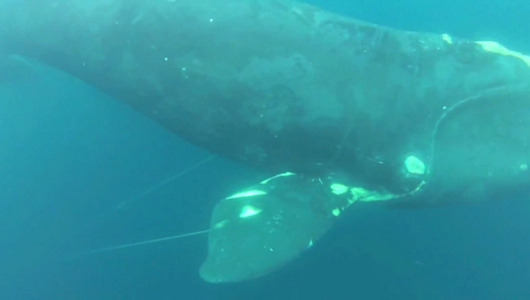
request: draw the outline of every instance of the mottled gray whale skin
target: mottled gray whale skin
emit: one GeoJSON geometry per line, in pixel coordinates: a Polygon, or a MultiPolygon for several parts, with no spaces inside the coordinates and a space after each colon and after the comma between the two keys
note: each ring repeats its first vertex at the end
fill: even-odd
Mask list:
{"type": "Polygon", "coordinates": [[[173,132],[209,150],[263,169],[274,171],[290,170],[319,173],[323,170],[341,170],[365,185],[400,193],[409,191],[418,185],[418,176],[403,176],[403,161],[412,153],[426,164],[425,176],[432,186],[443,183],[442,191],[451,193],[486,178],[492,183],[512,183],[512,177],[524,176],[529,153],[519,151],[527,146],[528,134],[519,130],[528,123],[528,116],[509,107],[528,107],[529,62],[523,58],[499,53],[482,44],[441,35],[405,32],[373,25],[335,15],[303,3],[273,0],[181,0],[169,1],[131,0],[42,1],[3,4],[0,14],[2,49],[36,58],[73,74],[159,122],[173,132]],[[440,138],[433,134],[444,114],[456,106],[462,106],[446,116],[454,121],[451,128],[458,137],[443,131],[440,138]],[[505,115],[490,120],[486,110],[489,104],[507,106],[505,115]],[[507,131],[516,138],[498,138],[491,136],[507,131]],[[478,130],[485,126],[484,133],[472,132],[466,137],[460,130],[478,130]],[[484,142],[496,151],[485,151],[478,143],[484,142]],[[443,151],[432,151],[438,138],[439,147],[448,147],[443,151]],[[480,113],[472,121],[462,115],[480,113]],[[445,150],[456,153],[451,157],[444,157],[445,150]],[[499,130],[489,128],[493,121],[499,130]],[[464,105],[467,98],[477,98],[464,105]],[[501,118],[513,120],[508,125],[501,118]]]}
{"type": "MultiPolygon", "coordinates": [[[[364,201],[393,199],[401,205],[504,198],[512,194],[527,193],[530,185],[530,58],[494,43],[462,40],[446,35],[406,32],[365,23],[333,14],[303,3],[277,0],[182,0],[164,1],[142,0],[42,0],[0,4],[0,50],[35,58],[72,74],[128,104],[180,136],[211,151],[271,172],[291,171],[317,177],[332,172],[346,177],[349,184],[363,189],[332,185],[336,191],[350,191],[364,201]]],[[[232,262],[217,259],[204,270],[219,269],[202,276],[211,281],[235,281],[262,276],[295,256],[297,248],[271,265],[259,266],[251,272],[244,265],[237,275],[224,274],[232,262]]],[[[217,208],[218,224],[226,224],[223,213],[241,207],[226,207],[217,208]]],[[[257,214],[261,211],[247,208],[240,216],[257,214]]],[[[328,217],[309,211],[328,225],[328,217]]],[[[222,230],[218,230],[219,240],[226,238],[222,230]]],[[[210,254],[218,251],[211,245],[210,254]]],[[[347,198],[345,207],[353,202],[347,198]]]]}

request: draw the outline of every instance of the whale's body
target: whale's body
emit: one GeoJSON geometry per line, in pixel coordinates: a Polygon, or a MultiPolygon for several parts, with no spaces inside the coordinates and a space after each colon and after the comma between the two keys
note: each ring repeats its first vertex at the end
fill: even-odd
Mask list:
{"type": "MultiPolygon", "coordinates": [[[[530,139],[530,58],[491,42],[466,41],[443,35],[398,31],[342,17],[302,3],[276,0],[182,0],[166,1],[134,0],[44,1],[0,4],[0,50],[32,57],[73,74],[155,120],[173,132],[209,150],[270,172],[290,171],[306,176],[289,184],[309,191],[308,181],[330,184],[334,196],[348,193],[352,197],[316,207],[313,202],[290,198],[282,201],[272,192],[286,189],[258,189],[262,194],[244,194],[244,198],[273,194],[277,202],[294,204],[277,214],[307,205],[318,222],[296,219],[290,226],[329,228],[330,220],[354,202],[392,200],[396,203],[426,204],[453,201],[499,198],[511,193],[526,193],[529,184],[530,139]],[[342,189],[330,182],[340,173],[342,189]],[[326,216],[319,219],[320,209],[326,210],[326,216]]],[[[260,276],[283,264],[323,234],[324,230],[309,230],[303,247],[297,244],[285,250],[286,255],[249,267],[250,262],[232,260],[238,253],[254,249],[233,248],[234,255],[216,255],[239,237],[224,234],[237,222],[225,215],[232,209],[241,209],[239,219],[260,215],[261,209],[248,210],[250,205],[227,209],[223,205],[215,212],[210,242],[211,265],[202,276],[209,281],[234,281],[260,276]],[[222,275],[235,267],[245,270],[236,274],[222,275]]],[[[280,236],[270,243],[283,246],[288,237],[280,236]]],[[[252,259],[258,260],[269,254],[263,252],[252,259]]]]}

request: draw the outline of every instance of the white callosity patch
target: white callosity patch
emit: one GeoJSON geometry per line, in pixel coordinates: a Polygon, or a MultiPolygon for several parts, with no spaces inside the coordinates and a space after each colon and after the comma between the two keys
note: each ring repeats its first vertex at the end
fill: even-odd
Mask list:
{"type": "MultiPolygon", "coordinates": [[[[343,195],[349,191],[350,187],[340,183],[333,183],[330,185],[330,189],[333,194],[338,196],[343,195]]],[[[342,210],[348,206],[350,205],[348,203],[345,207],[341,207],[333,208],[331,212],[333,216],[338,217],[339,217],[342,212],[342,210]]]]}
{"type": "Polygon", "coordinates": [[[332,214],[337,217],[340,216],[341,212],[341,209],[340,208],[336,208],[332,210],[332,214]]]}
{"type": "Polygon", "coordinates": [[[382,193],[375,191],[370,190],[360,187],[349,187],[345,185],[338,183],[334,183],[330,185],[331,192],[336,195],[343,195],[349,192],[350,194],[344,206],[332,209],[331,214],[336,217],[339,217],[346,208],[357,202],[373,202],[391,200],[400,196],[388,193],[382,193]]]}
{"type": "Polygon", "coordinates": [[[530,67],[530,56],[525,55],[519,52],[514,51],[509,49],[498,43],[493,41],[477,41],[476,43],[481,46],[484,50],[490,52],[495,53],[506,56],[511,56],[520,59],[530,67]]]}
{"type": "Polygon", "coordinates": [[[332,183],[330,187],[333,194],[337,195],[341,195],[349,191],[349,187],[348,187],[345,185],[338,183],[332,183]]]}
{"type": "Polygon", "coordinates": [[[410,155],[405,159],[404,163],[406,171],[411,174],[418,175],[424,175],[426,171],[426,166],[424,162],[420,159],[414,155],[410,155]]]}
{"type": "Polygon", "coordinates": [[[441,36],[444,41],[448,44],[450,45],[453,44],[453,40],[451,36],[448,34],[442,34],[441,36]]]}
{"type": "Polygon", "coordinates": [[[358,201],[365,202],[373,202],[390,200],[399,197],[399,195],[392,194],[388,193],[382,193],[375,191],[368,190],[360,187],[355,187],[350,190],[352,195],[352,197],[350,203],[353,203],[358,201]]]}

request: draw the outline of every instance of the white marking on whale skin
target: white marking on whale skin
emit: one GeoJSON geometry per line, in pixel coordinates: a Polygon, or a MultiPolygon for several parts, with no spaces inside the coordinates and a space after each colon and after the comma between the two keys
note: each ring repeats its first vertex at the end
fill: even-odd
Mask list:
{"type": "Polygon", "coordinates": [[[243,198],[259,196],[268,194],[264,191],[258,190],[249,190],[251,191],[246,191],[234,194],[224,199],[226,199],[226,200],[243,198]]]}
{"type": "Polygon", "coordinates": [[[482,47],[485,51],[494,53],[506,56],[509,56],[517,58],[523,61],[529,68],[530,66],[530,56],[525,55],[519,52],[511,50],[500,44],[496,42],[492,41],[477,41],[476,43],[482,47]]]}
{"type": "Polygon", "coordinates": [[[406,158],[404,163],[406,169],[408,173],[416,175],[423,175],[425,174],[426,168],[425,164],[422,160],[417,157],[413,155],[411,155],[406,158]]]}
{"type": "Polygon", "coordinates": [[[341,195],[344,194],[349,191],[349,187],[348,187],[345,185],[338,183],[335,183],[331,184],[330,188],[333,194],[337,195],[341,195]]]}
{"type": "Polygon", "coordinates": [[[336,208],[332,210],[332,214],[336,217],[340,216],[341,212],[341,209],[340,208],[336,208]]]}
{"type": "Polygon", "coordinates": [[[279,174],[272,177],[266,179],[260,182],[260,184],[267,184],[271,181],[275,179],[283,177],[287,177],[296,175],[296,173],[290,172],[286,172],[279,174]]]}
{"type": "Polygon", "coordinates": [[[453,44],[453,40],[451,36],[448,34],[442,34],[441,36],[444,41],[448,44],[450,45],[453,44]]]}
{"type": "Polygon", "coordinates": [[[261,213],[262,211],[263,210],[249,205],[247,205],[242,208],[240,213],[239,216],[241,218],[247,218],[255,216],[261,213]]]}

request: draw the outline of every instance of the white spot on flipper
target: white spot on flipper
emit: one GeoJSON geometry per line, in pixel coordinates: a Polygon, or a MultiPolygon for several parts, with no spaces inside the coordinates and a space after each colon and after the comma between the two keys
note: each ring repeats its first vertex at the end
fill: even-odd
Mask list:
{"type": "Polygon", "coordinates": [[[216,223],[213,227],[214,229],[218,229],[222,228],[226,225],[229,220],[223,220],[221,221],[216,223]]]}
{"type": "Polygon", "coordinates": [[[350,189],[346,186],[342,184],[338,183],[332,183],[330,187],[333,194],[337,195],[341,195],[347,193],[349,190],[350,189]]]}
{"type": "Polygon", "coordinates": [[[246,191],[234,194],[224,199],[226,199],[226,200],[242,198],[253,197],[264,195],[268,194],[264,191],[258,190],[248,190],[250,191],[246,191]]]}
{"type": "Polygon", "coordinates": [[[336,208],[332,210],[332,214],[337,217],[340,216],[341,212],[340,208],[336,208]]]}
{"type": "Polygon", "coordinates": [[[247,218],[255,216],[261,213],[262,211],[261,209],[248,205],[247,205],[242,208],[240,213],[239,216],[241,218],[247,218]]]}

